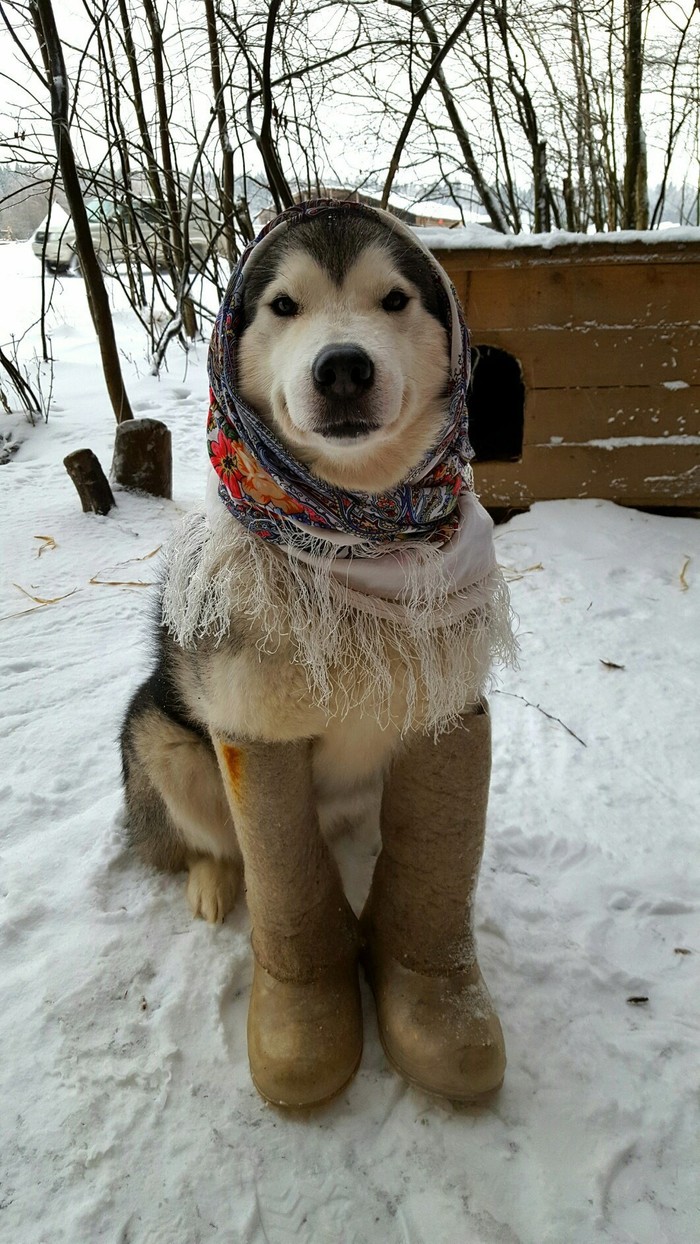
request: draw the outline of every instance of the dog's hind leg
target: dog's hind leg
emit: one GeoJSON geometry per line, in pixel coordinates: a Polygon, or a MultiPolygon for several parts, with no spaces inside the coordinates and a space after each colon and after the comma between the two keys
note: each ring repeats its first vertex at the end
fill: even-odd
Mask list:
{"type": "Polygon", "coordinates": [[[234,906],[243,873],[240,852],[214,750],[208,737],[175,721],[143,696],[137,697],[127,717],[122,736],[122,749],[129,834],[132,845],[147,862],[171,872],[188,868],[187,898],[193,914],[213,923],[221,922],[234,906]]]}
{"type": "Polygon", "coordinates": [[[255,963],[248,1022],[248,1050],[253,1082],[265,1098],[279,1105],[302,1107],[323,1103],[342,1089],[356,1071],[362,1048],[362,1024],[357,965],[357,921],[345,898],[337,868],[320,833],[312,780],[311,741],[283,743],[244,741],[233,744],[218,738],[215,744],[244,859],[255,963]]]}

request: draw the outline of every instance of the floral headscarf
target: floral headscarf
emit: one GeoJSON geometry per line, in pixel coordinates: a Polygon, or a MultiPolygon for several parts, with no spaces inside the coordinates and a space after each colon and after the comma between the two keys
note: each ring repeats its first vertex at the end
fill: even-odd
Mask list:
{"type": "Polygon", "coordinates": [[[436,282],[444,289],[449,307],[450,365],[446,420],[438,440],[424,460],[396,487],[377,495],[343,490],[320,479],[292,454],[238,394],[236,380],[236,349],[243,323],[243,292],[246,266],[252,254],[277,232],[323,214],[352,212],[383,219],[394,232],[404,232],[410,244],[424,249],[409,230],[389,214],[352,201],[315,200],[288,209],[267,225],[244,252],[230,280],[213,332],[209,354],[210,402],[207,430],[209,456],[219,481],[218,494],[228,511],[251,532],[274,544],[318,548],[318,539],[332,539],[335,556],[376,557],[403,543],[444,545],[454,533],[460,521],[459,495],[471,486],[470,460],[473,455],[468,439],[466,398],[470,363],[468,334],[454,289],[444,271],[426,250],[436,282]]]}

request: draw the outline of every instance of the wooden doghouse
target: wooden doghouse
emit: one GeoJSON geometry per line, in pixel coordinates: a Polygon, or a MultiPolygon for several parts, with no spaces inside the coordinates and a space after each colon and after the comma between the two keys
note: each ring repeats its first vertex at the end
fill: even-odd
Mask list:
{"type": "Polygon", "coordinates": [[[505,238],[473,227],[443,232],[422,229],[421,235],[451,276],[463,304],[474,347],[473,389],[470,405],[470,430],[476,454],[475,475],[482,501],[489,507],[518,507],[539,499],[578,497],[608,498],[636,506],[700,507],[700,229],[573,238],[569,235],[505,238]]]}

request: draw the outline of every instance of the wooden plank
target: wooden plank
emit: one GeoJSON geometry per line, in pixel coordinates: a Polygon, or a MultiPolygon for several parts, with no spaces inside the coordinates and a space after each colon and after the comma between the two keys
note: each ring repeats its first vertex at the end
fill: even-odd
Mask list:
{"type": "Polygon", "coordinates": [[[568,442],[581,442],[612,437],[700,436],[700,386],[669,390],[661,386],[549,389],[535,389],[526,394],[524,444],[547,445],[555,437],[568,442]]]}
{"type": "Polygon", "coordinates": [[[471,332],[476,337],[492,329],[529,329],[539,326],[565,327],[618,326],[642,326],[667,328],[672,325],[700,326],[700,271],[693,265],[677,266],[659,263],[631,265],[620,269],[612,265],[592,265],[583,272],[577,267],[566,267],[477,270],[463,275],[459,292],[471,332]]]}
{"type": "Polygon", "coordinates": [[[476,490],[485,506],[502,506],[528,504],[536,500],[570,498],[605,498],[637,505],[680,506],[700,507],[700,446],[654,445],[610,449],[576,446],[529,447],[524,449],[522,461],[517,463],[474,463],[476,490]]]}
{"type": "Polygon", "coordinates": [[[584,237],[580,241],[554,246],[529,245],[510,248],[501,246],[455,249],[432,248],[432,252],[455,282],[463,272],[481,269],[568,265],[580,267],[603,263],[619,268],[627,264],[635,265],[660,263],[683,264],[700,264],[700,240],[680,242],[666,239],[660,235],[652,241],[647,242],[636,239],[625,242],[588,242],[584,237]]]}
{"type": "Polygon", "coordinates": [[[678,328],[663,329],[651,328],[626,329],[608,328],[537,328],[530,329],[492,329],[472,337],[474,345],[493,345],[509,352],[520,361],[526,389],[549,388],[657,385],[681,381],[689,385],[700,385],[700,329],[678,328]]]}

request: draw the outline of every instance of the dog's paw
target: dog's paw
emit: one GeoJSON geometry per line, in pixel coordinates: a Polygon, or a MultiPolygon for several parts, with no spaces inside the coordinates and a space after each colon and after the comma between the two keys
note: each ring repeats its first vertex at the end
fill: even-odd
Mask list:
{"type": "Polygon", "coordinates": [[[194,917],[200,917],[213,924],[222,923],[235,904],[241,878],[241,872],[238,864],[229,860],[217,860],[210,857],[206,857],[190,862],[187,886],[187,900],[194,917]]]}

